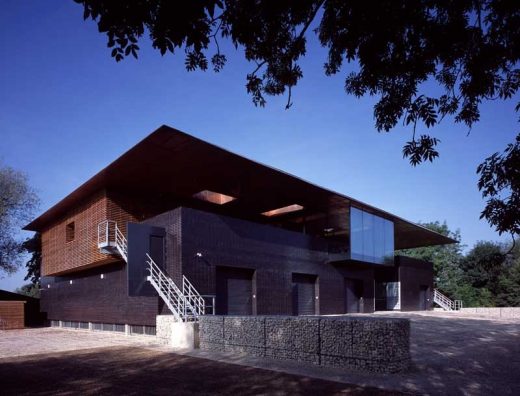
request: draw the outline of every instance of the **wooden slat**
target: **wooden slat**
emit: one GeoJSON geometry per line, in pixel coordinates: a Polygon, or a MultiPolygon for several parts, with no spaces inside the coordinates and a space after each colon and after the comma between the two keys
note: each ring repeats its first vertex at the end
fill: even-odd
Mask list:
{"type": "Polygon", "coordinates": [[[24,301],[0,301],[0,330],[19,329],[24,328],[24,301]]]}

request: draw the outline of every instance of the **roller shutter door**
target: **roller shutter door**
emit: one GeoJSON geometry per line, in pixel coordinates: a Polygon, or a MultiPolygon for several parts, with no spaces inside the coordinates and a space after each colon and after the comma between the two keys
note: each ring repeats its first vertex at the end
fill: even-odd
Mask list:
{"type": "Polygon", "coordinates": [[[253,271],[248,269],[225,267],[217,267],[217,314],[233,315],[252,315],[252,302],[253,286],[252,282],[253,276],[253,271]]]}
{"type": "Polygon", "coordinates": [[[246,272],[235,272],[229,274],[227,281],[227,299],[228,305],[227,307],[228,315],[252,315],[252,282],[251,275],[246,272]]]}
{"type": "Polygon", "coordinates": [[[315,289],[316,277],[315,275],[297,274],[293,274],[292,284],[293,300],[293,315],[315,315],[315,289]]]}

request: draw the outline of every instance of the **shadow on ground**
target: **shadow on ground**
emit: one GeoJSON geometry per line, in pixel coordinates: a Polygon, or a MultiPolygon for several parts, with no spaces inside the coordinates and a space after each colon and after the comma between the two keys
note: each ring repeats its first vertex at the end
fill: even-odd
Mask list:
{"type": "Polygon", "coordinates": [[[256,395],[260,394],[287,395],[349,394],[354,395],[394,395],[399,393],[295,375],[197,358],[141,348],[104,348],[54,354],[12,358],[0,360],[1,395],[74,395],[78,394],[129,395],[157,394],[180,395],[256,395]]]}
{"type": "Polygon", "coordinates": [[[403,314],[411,319],[411,348],[413,365],[410,373],[397,375],[396,379],[400,386],[392,388],[414,390],[431,394],[458,395],[520,395],[520,321],[507,323],[491,320],[479,320],[455,317],[438,317],[403,314]]]}

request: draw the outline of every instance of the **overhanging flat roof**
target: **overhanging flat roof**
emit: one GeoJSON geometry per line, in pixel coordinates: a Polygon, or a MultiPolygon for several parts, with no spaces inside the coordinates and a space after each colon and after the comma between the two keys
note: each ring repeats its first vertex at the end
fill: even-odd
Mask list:
{"type": "MultiPolygon", "coordinates": [[[[449,238],[387,212],[349,197],[313,184],[279,170],[248,159],[167,126],[162,126],[25,227],[26,230],[40,231],[57,221],[75,206],[102,189],[120,191],[136,191],[144,192],[151,197],[155,195],[175,197],[185,202],[196,200],[193,196],[202,191],[216,192],[237,198],[221,206],[230,213],[247,213],[251,216],[257,216],[259,221],[267,222],[262,213],[292,205],[301,205],[305,214],[311,218],[317,214],[347,213],[351,205],[393,221],[395,225],[395,250],[424,246],[447,244],[457,242],[449,238]]],[[[271,220],[276,221],[276,215],[271,220]]]]}

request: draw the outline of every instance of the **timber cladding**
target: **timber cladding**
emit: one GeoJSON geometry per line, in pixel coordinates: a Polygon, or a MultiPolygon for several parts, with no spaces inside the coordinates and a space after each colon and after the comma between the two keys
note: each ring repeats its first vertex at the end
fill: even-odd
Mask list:
{"type": "Polygon", "coordinates": [[[24,311],[25,301],[0,301],[0,330],[20,329],[24,328],[24,324],[25,320],[24,315],[24,311]]]}
{"type": "Polygon", "coordinates": [[[99,191],[82,204],[77,206],[42,232],[42,276],[46,276],[69,272],[81,268],[81,269],[116,261],[116,259],[100,252],[97,246],[98,230],[98,224],[107,219],[116,221],[122,232],[126,235],[126,221],[135,221],[135,216],[122,208],[112,196],[105,191],[99,191]]]}

